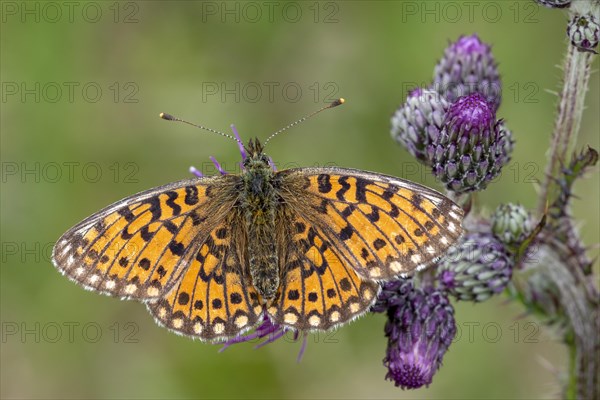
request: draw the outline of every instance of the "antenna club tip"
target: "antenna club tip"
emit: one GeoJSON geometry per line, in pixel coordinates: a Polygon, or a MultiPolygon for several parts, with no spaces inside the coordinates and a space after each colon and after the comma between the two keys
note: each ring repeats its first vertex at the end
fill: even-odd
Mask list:
{"type": "Polygon", "coordinates": [[[346,100],[344,98],[341,98],[337,99],[331,103],[331,107],[335,107],[344,104],[346,100]]]}
{"type": "Polygon", "coordinates": [[[176,119],[171,115],[163,112],[162,111],[159,115],[160,118],[166,120],[172,121],[176,119]]]}

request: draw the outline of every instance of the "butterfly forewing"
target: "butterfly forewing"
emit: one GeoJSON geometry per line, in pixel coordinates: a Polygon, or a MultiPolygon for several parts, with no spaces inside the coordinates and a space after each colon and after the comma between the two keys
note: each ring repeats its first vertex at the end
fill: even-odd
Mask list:
{"type": "Polygon", "coordinates": [[[348,262],[364,278],[380,281],[386,281],[425,267],[435,261],[461,234],[462,209],[440,193],[420,185],[389,176],[357,170],[337,168],[303,168],[280,172],[282,186],[298,188],[292,191],[282,191],[284,201],[301,210],[311,223],[322,228],[324,234],[336,249],[346,254],[348,262]]]}
{"type": "Polygon", "coordinates": [[[203,178],[178,182],[146,191],[119,201],[86,219],[65,233],[58,241],[53,250],[53,262],[61,272],[71,279],[89,289],[116,296],[139,299],[149,299],[163,297],[178,280],[197,250],[221,215],[218,211],[231,206],[236,198],[227,199],[227,185],[214,178],[203,178]],[[221,202],[218,208],[216,200],[221,202]]]}

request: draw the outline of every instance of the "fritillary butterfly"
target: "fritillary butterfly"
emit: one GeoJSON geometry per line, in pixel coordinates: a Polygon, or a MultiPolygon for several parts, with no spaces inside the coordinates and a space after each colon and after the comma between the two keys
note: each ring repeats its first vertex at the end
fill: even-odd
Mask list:
{"type": "Polygon", "coordinates": [[[344,168],[302,168],[274,171],[259,141],[254,139],[245,148],[247,154],[240,174],[196,178],[168,184],[123,199],[94,214],[67,231],[53,248],[53,263],[63,274],[88,289],[110,295],[144,302],[158,323],[178,333],[204,340],[224,341],[255,327],[265,314],[274,323],[300,331],[327,330],[363,315],[375,301],[382,283],[421,269],[435,261],[461,234],[462,209],[440,193],[412,182],[376,173],[344,168]]]}

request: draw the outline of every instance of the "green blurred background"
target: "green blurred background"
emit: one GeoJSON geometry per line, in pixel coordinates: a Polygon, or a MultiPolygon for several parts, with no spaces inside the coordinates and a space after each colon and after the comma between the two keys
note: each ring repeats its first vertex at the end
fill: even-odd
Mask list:
{"type": "MultiPolygon", "coordinates": [[[[300,344],[285,340],[254,351],[252,344],[237,345],[220,354],[219,347],[179,337],[156,325],[143,306],[84,291],[57,273],[49,260],[52,244],[67,228],[113,201],[145,189],[187,177],[190,164],[210,173],[209,155],[215,156],[230,170],[240,158],[235,144],[227,139],[158,119],[162,110],[225,132],[234,122],[245,140],[254,135],[262,138],[334,98],[344,96],[348,103],[310,120],[273,141],[267,150],[280,167],[332,164],[382,172],[440,187],[389,136],[389,117],[412,87],[429,84],[434,66],[449,41],[475,32],[492,45],[503,79],[503,102],[498,115],[506,119],[517,140],[513,160],[496,183],[479,196],[489,211],[502,202],[519,202],[531,208],[536,206],[536,179],[541,179],[555,107],[565,43],[566,13],[537,7],[532,1],[464,2],[241,2],[3,2],[2,6],[1,49],[2,264],[1,271],[1,396],[5,398],[553,398],[561,393],[557,381],[568,363],[564,348],[532,318],[523,315],[523,308],[500,297],[482,304],[456,304],[459,334],[429,389],[402,391],[385,379],[383,317],[369,315],[329,335],[311,336],[303,361],[295,363],[300,344]]],[[[598,174],[576,186],[575,214],[583,220],[582,233],[587,244],[599,242],[598,174]]],[[[593,75],[579,142],[599,148],[599,81],[597,72],[593,75]]]]}

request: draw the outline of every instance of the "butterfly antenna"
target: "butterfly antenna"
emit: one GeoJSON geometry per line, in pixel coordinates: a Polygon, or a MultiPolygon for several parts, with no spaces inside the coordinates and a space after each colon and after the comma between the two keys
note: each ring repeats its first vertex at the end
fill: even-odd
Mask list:
{"type": "Polygon", "coordinates": [[[198,128],[217,134],[231,139],[235,141],[243,147],[243,143],[235,137],[225,133],[209,128],[186,121],[166,113],[160,113],[159,116],[163,119],[168,121],[172,121],[181,122],[197,128],[198,128]]]}
{"type": "Polygon", "coordinates": [[[340,98],[312,113],[292,123],[270,135],[265,141],[263,147],[265,147],[268,142],[274,137],[292,127],[301,123],[319,113],[327,109],[333,108],[345,103],[345,98],[340,98]]]}

